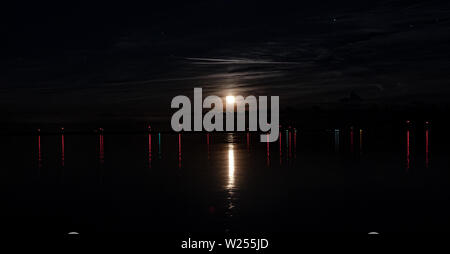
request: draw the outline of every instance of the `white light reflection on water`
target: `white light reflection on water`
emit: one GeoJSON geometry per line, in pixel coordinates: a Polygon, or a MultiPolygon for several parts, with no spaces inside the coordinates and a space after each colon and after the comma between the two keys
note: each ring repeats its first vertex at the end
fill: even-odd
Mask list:
{"type": "Polygon", "coordinates": [[[235,175],[234,177],[235,169],[235,162],[234,155],[233,144],[229,144],[228,153],[228,183],[227,188],[228,190],[232,190],[234,187],[234,181],[235,175]]]}
{"type": "Polygon", "coordinates": [[[235,176],[236,170],[235,149],[234,145],[235,139],[234,135],[230,133],[227,137],[228,147],[228,175],[227,182],[225,186],[227,193],[227,202],[228,200],[227,209],[227,215],[230,217],[234,216],[233,215],[233,211],[235,207],[234,201],[235,201],[236,179],[236,174],[235,176]]]}

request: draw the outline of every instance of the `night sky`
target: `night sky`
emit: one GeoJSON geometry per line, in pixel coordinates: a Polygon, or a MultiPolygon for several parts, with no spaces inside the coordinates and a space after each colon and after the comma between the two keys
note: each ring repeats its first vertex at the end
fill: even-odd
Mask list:
{"type": "Polygon", "coordinates": [[[290,108],[333,107],[348,103],[367,105],[406,107],[411,104],[447,106],[450,90],[450,3],[446,1],[298,1],[297,5],[273,1],[266,3],[258,1],[223,1],[211,0],[180,3],[172,1],[134,5],[128,2],[116,5],[102,4],[61,3],[57,5],[25,4],[3,7],[1,25],[2,33],[0,91],[1,118],[3,123],[22,122],[75,122],[97,120],[162,120],[171,116],[170,101],[176,95],[192,95],[194,87],[202,87],[205,94],[225,95],[231,93],[237,95],[280,95],[280,109],[290,108]]]}

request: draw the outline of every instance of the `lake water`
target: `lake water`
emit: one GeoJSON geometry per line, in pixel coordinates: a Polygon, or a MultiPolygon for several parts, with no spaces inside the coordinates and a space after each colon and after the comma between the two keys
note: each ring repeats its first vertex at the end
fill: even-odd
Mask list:
{"type": "Polygon", "coordinates": [[[259,142],[259,133],[157,133],[120,134],[108,133],[78,134],[67,131],[63,134],[3,135],[0,172],[2,209],[1,218],[4,229],[19,232],[44,232],[62,234],[73,231],[94,233],[111,232],[333,232],[447,231],[449,224],[449,165],[446,129],[417,125],[386,127],[352,127],[324,130],[282,129],[280,140],[269,144],[259,142]]]}

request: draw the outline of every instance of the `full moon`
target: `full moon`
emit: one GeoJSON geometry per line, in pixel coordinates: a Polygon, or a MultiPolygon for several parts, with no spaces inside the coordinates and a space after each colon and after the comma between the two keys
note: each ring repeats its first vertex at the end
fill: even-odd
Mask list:
{"type": "Polygon", "coordinates": [[[233,96],[226,96],[226,101],[228,104],[232,104],[235,103],[235,97],[233,96]]]}

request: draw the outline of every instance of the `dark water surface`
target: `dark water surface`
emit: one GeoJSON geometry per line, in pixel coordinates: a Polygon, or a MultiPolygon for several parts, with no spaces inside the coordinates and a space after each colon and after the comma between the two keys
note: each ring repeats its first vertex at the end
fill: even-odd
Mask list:
{"type": "Polygon", "coordinates": [[[1,220],[4,229],[22,232],[54,232],[64,234],[68,232],[187,232],[191,231],[236,232],[281,232],[288,231],[305,232],[342,231],[346,232],[429,231],[449,231],[449,163],[446,131],[417,125],[389,128],[346,128],[316,131],[282,130],[280,141],[271,144],[259,143],[259,134],[235,133],[169,134],[165,133],[119,134],[80,134],[26,135],[2,136],[1,183],[1,220]]]}

